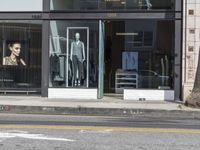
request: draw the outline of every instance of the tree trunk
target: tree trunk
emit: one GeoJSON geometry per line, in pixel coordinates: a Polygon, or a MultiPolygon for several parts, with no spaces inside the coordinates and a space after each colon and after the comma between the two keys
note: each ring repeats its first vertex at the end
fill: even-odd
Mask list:
{"type": "Polygon", "coordinates": [[[199,52],[198,62],[196,74],[195,79],[194,85],[193,89],[191,93],[187,98],[185,103],[187,106],[191,106],[200,108],[200,54],[199,52]]]}

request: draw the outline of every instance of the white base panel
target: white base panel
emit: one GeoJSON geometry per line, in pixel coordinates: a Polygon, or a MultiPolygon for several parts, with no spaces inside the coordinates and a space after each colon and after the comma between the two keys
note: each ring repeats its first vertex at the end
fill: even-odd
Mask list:
{"type": "Polygon", "coordinates": [[[163,101],[167,100],[172,101],[174,101],[174,90],[144,90],[124,89],[124,100],[148,100],[163,101]]]}
{"type": "Polygon", "coordinates": [[[66,88],[68,89],[60,88],[49,88],[48,91],[48,98],[58,98],[73,99],[97,99],[97,89],[70,89],[66,88]]]}

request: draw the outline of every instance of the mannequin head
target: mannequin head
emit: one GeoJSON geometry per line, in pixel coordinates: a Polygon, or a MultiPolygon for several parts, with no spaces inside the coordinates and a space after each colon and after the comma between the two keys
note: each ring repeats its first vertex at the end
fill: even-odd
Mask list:
{"type": "Polygon", "coordinates": [[[80,38],[80,34],[78,33],[76,33],[75,36],[76,41],[78,41],[80,38]]]}

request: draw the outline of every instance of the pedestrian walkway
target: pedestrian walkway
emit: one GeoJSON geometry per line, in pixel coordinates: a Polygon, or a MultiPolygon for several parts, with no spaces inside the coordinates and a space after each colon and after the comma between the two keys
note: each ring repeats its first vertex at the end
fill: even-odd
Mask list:
{"type": "Polygon", "coordinates": [[[107,96],[100,100],[88,100],[66,99],[51,99],[34,96],[0,96],[0,112],[7,113],[27,113],[56,114],[85,115],[83,114],[90,115],[142,115],[146,114],[157,113],[157,115],[164,114],[170,115],[169,112],[177,113],[188,115],[193,115],[192,117],[196,116],[196,114],[200,114],[200,109],[197,109],[184,106],[181,102],[157,101],[125,101],[121,99],[123,98],[117,97],[111,97],[107,96]],[[189,112],[191,114],[185,114],[189,112]]]}

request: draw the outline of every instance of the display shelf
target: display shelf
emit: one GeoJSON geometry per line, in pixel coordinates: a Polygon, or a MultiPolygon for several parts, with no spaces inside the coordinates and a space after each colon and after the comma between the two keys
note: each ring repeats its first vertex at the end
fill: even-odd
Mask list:
{"type": "Polygon", "coordinates": [[[129,89],[138,88],[138,75],[137,71],[126,71],[119,69],[116,71],[115,78],[115,92],[118,93],[123,93],[124,88],[125,89],[129,89]]]}

